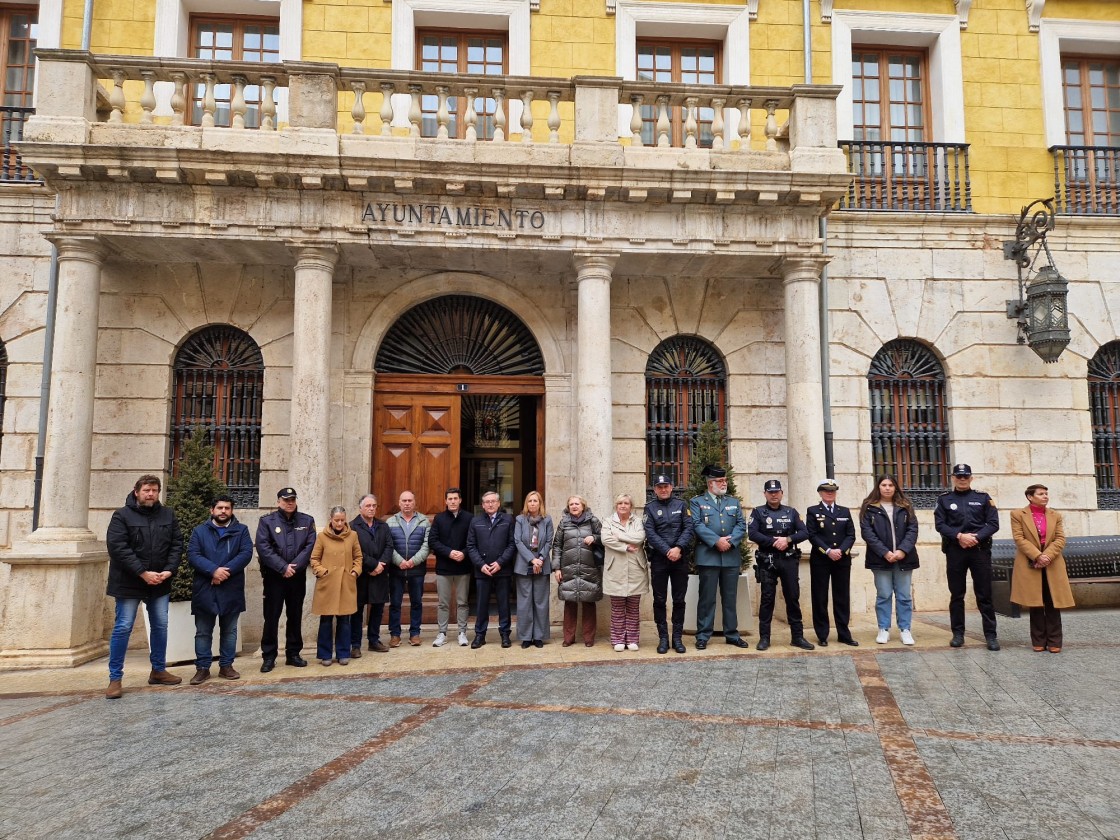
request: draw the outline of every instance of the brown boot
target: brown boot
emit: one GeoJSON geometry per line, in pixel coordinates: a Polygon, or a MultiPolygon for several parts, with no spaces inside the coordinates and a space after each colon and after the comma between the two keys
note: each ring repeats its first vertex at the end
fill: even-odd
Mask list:
{"type": "Polygon", "coordinates": [[[231,666],[221,666],[219,669],[219,676],[228,680],[235,680],[240,679],[241,674],[231,666]]]}
{"type": "Polygon", "coordinates": [[[106,699],[119,699],[122,695],[122,680],[111,680],[108,685],[105,694],[106,699]]]}
{"type": "Polygon", "coordinates": [[[153,685],[178,685],[182,682],[182,678],[172,674],[165,670],[159,671],[152,670],[148,679],[148,684],[153,685]]]}
{"type": "Polygon", "coordinates": [[[211,674],[210,669],[204,669],[198,668],[193,676],[190,680],[190,685],[200,685],[211,678],[211,674]]]}

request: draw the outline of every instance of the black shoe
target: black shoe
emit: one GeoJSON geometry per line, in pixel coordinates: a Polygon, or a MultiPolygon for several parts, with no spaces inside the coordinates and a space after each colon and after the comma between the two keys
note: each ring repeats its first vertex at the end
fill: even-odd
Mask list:
{"type": "Polygon", "coordinates": [[[532,645],[532,641],[526,640],[521,642],[521,649],[529,649],[532,645]]]}
{"type": "Polygon", "coordinates": [[[473,649],[477,649],[486,644],[486,640],[484,635],[476,634],[470,646],[473,649]]]}
{"type": "Polygon", "coordinates": [[[1000,651],[1000,645],[997,637],[995,635],[986,637],[987,645],[987,649],[990,651],[1000,651]]]}
{"type": "Polygon", "coordinates": [[[950,646],[954,648],[961,648],[964,644],[964,637],[963,633],[959,632],[954,632],[952,638],[950,642],[950,646]]]}
{"type": "Polygon", "coordinates": [[[732,639],[725,639],[726,644],[735,646],[739,648],[748,648],[750,647],[749,643],[740,637],[732,639]]]}
{"type": "Polygon", "coordinates": [[[800,649],[807,650],[814,650],[815,646],[803,637],[798,637],[791,640],[791,645],[800,649]]]}
{"type": "Polygon", "coordinates": [[[536,639],[538,640],[533,640],[532,644],[537,648],[544,648],[544,641],[540,639],[536,639]]]}
{"type": "Polygon", "coordinates": [[[859,642],[854,639],[849,637],[850,638],[839,639],[840,642],[846,645],[850,646],[855,647],[859,646],[859,642]]]}
{"type": "Polygon", "coordinates": [[[695,648],[698,650],[705,650],[708,644],[706,640],[697,640],[695,643],[695,648]]]}
{"type": "Polygon", "coordinates": [[[509,634],[501,636],[501,648],[510,648],[512,644],[509,634]]]}
{"type": "Polygon", "coordinates": [[[666,654],[669,649],[669,638],[665,635],[661,635],[659,638],[659,642],[656,651],[659,654],[666,654]]]}
{"type": "Polygon", "coordinates": [[[294,655],[286,656],[286,664],[289,666],[302,668],[307,666],[308,662],[298,654],[294,655]]]}
{"type": "Polygon", "coordinates": [[[821,647],[827,647],[828,645],[828,640],[826,639],[819,639],[817,644],[821,647]]]}
{"type": "Polygon", "coordinates": [[[266,658],[262,663],[260,670],[261,673],[266,673],[270,672],[274,669],[275,665],[275,658],[266,658]]]}
{"type": "Polygon", "coordinates": [[[756,650],[761,651],[767,650],[770,646],[770,640],[768,636],[761,636],[756,646],[756,650]]]}
{"type": "Polygon", "coordinates": [[[680,655],[686,653],[686,648],[683,643],[680,634],[673,636],[672,644],[673,650],[680,655]]]}

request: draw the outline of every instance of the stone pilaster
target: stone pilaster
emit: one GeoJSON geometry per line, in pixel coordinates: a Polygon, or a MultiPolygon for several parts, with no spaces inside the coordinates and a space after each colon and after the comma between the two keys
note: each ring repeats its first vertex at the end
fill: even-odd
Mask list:
{"type": "Polygon", "coordinates": [[[294,244],[291,249],[296,258],[293,327],[293,355],[290,442],[289,483],[299,492],[299,508],[314,516],[318,527],[325,525],[330,506],[338,502],[330,497],[329,467],[330,351],[332,328],[332,283],[339,252],[335,246],[312,244],[294,244]]]}
{"type": "Polygon", "coordinates": [[[593,252],[576,252],[574,259],[577,272],[577,357],[576,380],[576,425],[571,435],[577,446],[575,493],[582,495],[600,518],[612,512],[612,406],[611,383],[611,308],[610,291],[613,268],[618,255],[593,252]]]}
{"type": "Polygon", "coordinates": [[[59,270],[50,400],[46,427],[40,527],[0,559],[0,580],[4,581],[0,621],[0,666],[33,668],[77,665],[106,653],[103,616],[107,556],[103,541],[89,530],[89,497],[101,271],[104,252],[94,237],[58,237],[59,270]]]}
{"type": "Polygon", "coordinates": [[[784,289],[784,319],[787,423],[787,482],[785,503],[802,510],[817,500],[814,491],[817,482],[824,476],[826,464],[823,433],[824,421],[820,360],[821,342],[818,309],[823,259],[788,257],[781,262],[784,289]]]}

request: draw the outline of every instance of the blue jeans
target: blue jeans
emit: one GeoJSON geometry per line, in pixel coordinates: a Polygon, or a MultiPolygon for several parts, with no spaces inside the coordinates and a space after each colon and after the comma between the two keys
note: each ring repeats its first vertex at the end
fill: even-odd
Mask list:
{"type": "Polygon", "coordinates": [[[391,598],[389,612],[389,630],[391,636],[401,637],[401,622],[404,593],[407,584],[410,603],[410,616],[409,637],[415,637],[420,635],[423,607],[422,600],[423,596],[424,576],[420,575],[405,577],[398,574],[391,578],[391,598]]]}
{"type": "Polygon", "coordinates": [[[210,668],[213,658],[212,653],[213,635],[215,620],[219,623],[220,630],[219,649],[219,667],[228,667],[233,665],[237,644],[237,634],[239,613],[231,613],[218,616],[201,611],[194,614],[196,631],[195,640],[196,668],[205,670],[210,668]]]}
{"type": "Polygon", "coordinates": [[[321,660],[342,659],[349,659],[351,650],[351,615],[343,616],[320,616],[320,622],[317,640],[317,658],[321,660]],[[332,655],[332,642],[335,651],[332,655]]]}
{"type": "Polygon", "coordinates": [[[109,674],[110,680],[122,680],[124,662],[129,640],[139,607],[140,603],[144,602],[147,609],[150,628],[150,661],[153,672],[166,670],[166,652],[169,594],[157,597],[135,598],[115,597],[115,619],[110,641],[109,674]]]}
{"type": "Polygon", "coordinates": [[[877,621],[879,629],[889,629],[891,625],[891,601],[893,595],[897,617],[897,623],[900,630],[911,630],[912,609],[911,584],[912,570],[903,570],[895,566],[888,570],[873,570],[877,595],[876,602],[877,621]]]}

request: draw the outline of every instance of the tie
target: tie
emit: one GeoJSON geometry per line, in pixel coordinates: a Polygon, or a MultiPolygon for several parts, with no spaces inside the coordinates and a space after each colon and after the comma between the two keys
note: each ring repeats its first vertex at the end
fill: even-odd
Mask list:
{"type": "Polygon", "coordinates": [[[827,508],[829,514],[832,515],[834,512],[833,506],[829,505],[827,508]]]}

